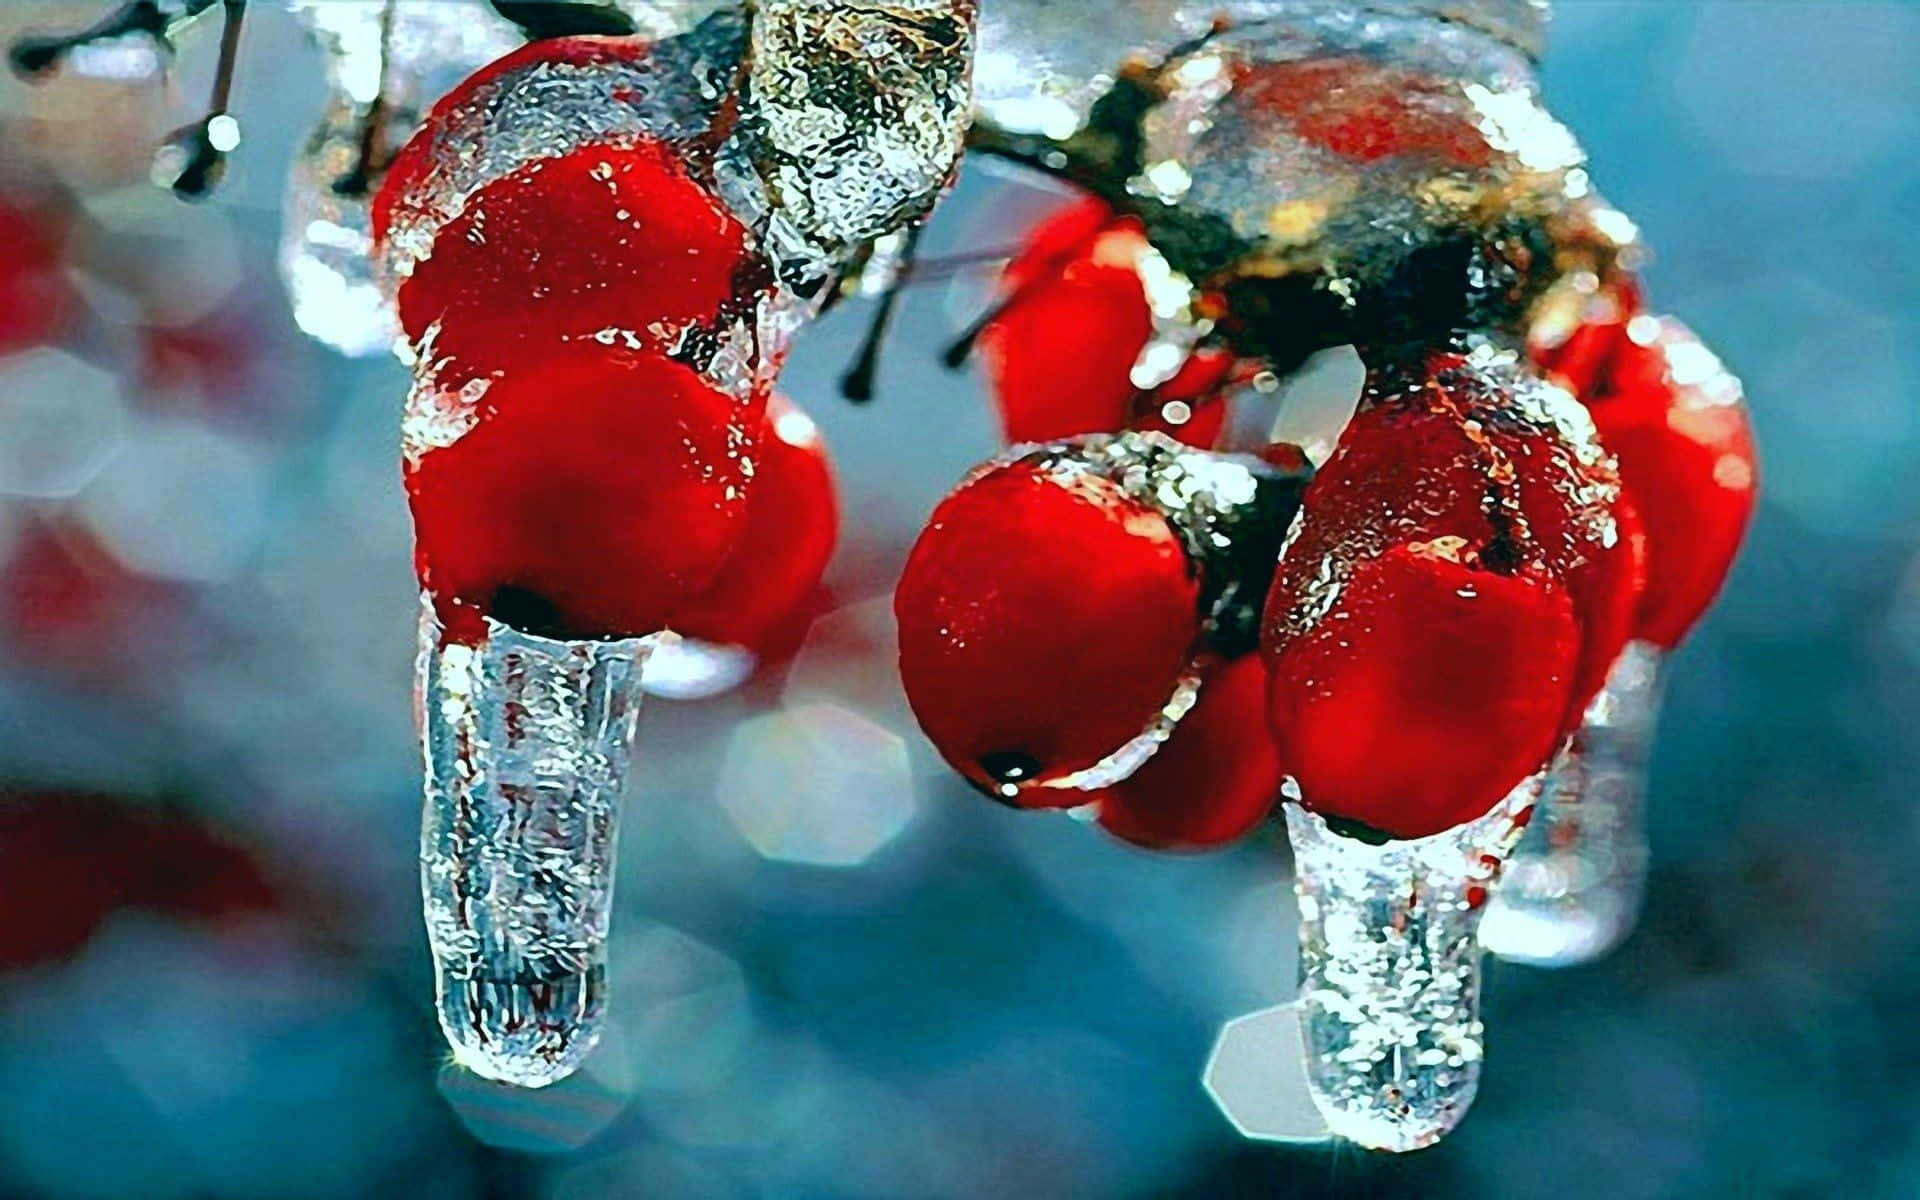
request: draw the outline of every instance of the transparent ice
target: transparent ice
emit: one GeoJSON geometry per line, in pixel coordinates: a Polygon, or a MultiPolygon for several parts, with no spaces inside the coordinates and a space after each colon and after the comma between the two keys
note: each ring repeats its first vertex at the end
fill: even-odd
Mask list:
{"type": "Polygon", "coordinates": [[[1502,884],[1480,926],[1481,945],[1503,959],[1541,966],[1575,965],[1600,958],[1624,940],[1637,920],[1646,884],[1647,856],[1644,823],[1645,774],[1659,707],[1663,652],[1647,643],[1634,642],[1621,654],[1572,742],[1545,777],[1539,813],[1509,861],[1502,884]]]}
{"type": "Polygon", "coordinates": [[[1524,52],[1478,28],[1439,17],[1417,4],[1276,3],[1248,7],[1272,18],[1235,26],[1170,61],[1163,77],[1170,95],[1145,117],[1144,166],[1135,189],[1222,219],[1243,239],[1260,243],[1289,264],[1364,275],[1369,259],[1394,257],[1438,227],[1484,221],[1483,208],[1545,216],[1564,206],[1568,172],[1584,160],[1575,139],[1542,108],[1531,61],[1524,52]],[[1266,94],[1281,67],[1315,62],[1406,74],[1427,82],[1406,101],[1410,120],[1459,140],[1471,155],[1458,161],[1424,152],[1360,157],[1338,154],[1304,132],[1266,94]]]}
{"type": "Polygon", "coordinates": [[[975,0],[761,0],[752,21],[750,63],[752,153],[780,212],[800,237],[837,254],[916,221],[930,211],[953,173],[970,120],[975,0]]]}
{"type": "Polygon", "coordinates": [[[1096,4],[1078,0],[988,0],[981,11],[975,83],[976,111],[1006,131],[1066,138],[1083,126],[1095,101],[1110,87],[1122,66],[1131,60],[1151,65],[1182,43],[1205,34],[1217,16],[1238,22],[1303,17],[1326,9],[1367,16],[1422,16],[1488,34],[1526,55],[1537,56],[1545,43],[1546,0],[1216,0],[1117,0],[1096,4]]]}
{"type": "Polygon", "coordinates": [[[279,265],[296,325],[307,335],[345,355],[364,358],[390,351],[399,332],[397,317],[373,273],[368,196],[343,194],[335,185],[351,171],[358,156],[364,109],[335,97],[307,145],[291,164],[283,207],[279,265]]]}
{"type": "Polygon", "coordinates": [[[422,892],[434,965],[439,1020],[457,1062],[486,1078],[528,1087],[546,1086],[572,1073],[596,1045],[603,1031],[607,1001],[607,943],[619,806],[630,768],[645,660],[654,640],[558,641],[523,633],[490,620],[481,645],[447,644],[429,603],[422,614],[418,685],[426,775],[421,851],[422,892]]]}
{"type": "Polygon", "coordinates": [[[385,0],[315,0],[295,7],[327,58],[328,96],[323,115],[290,168],[284,201],[279,263],[296,324],[311,337],[350,357],[387,353],[398,334],[397,320],[374,272],[369,208],[381,164],[416,128],[427,106],[467,74],[519,44],[518,31],[478,0],[394,0],[390,28],[384,18],[385,0]],[[370,118],[381,122],[374,163],[363,164],[365,126],[370,118]]]}
{"type": "Polygon", "coordinates": [[[1484,817],[1431,837],[1372,844],[1333,832],[1321,817],[1293,803],[1286,806],[1300,916],[1300,980],[1298,1000],[1309,1089],[1331,1132],[1368,1148],[1401,1152],[1432,1145],[1457,1125],[1474,1099],[1484,1054],[1484,1031],[1480,1018],[1481,952],[1476,930],[1483,907],[1538,792],[1539,777],[1524,782],[1484,817]]]}
{"type": "Polygon", "coordinates": [[[431,128],[426,167],[394,201],[394,216],[382,269],[389,280],[403,279],[428,255],[440,227],[459,215],[476,191],[540,159],[563,154],[584,145],[645,137],[682,145],[710,134],[723,101],[732,95],[745,34],[738,19],[722,13],[688,34],[657,42],[644,54],[586,63],[537,58],[496,74],[442,114],[431,128]]]}

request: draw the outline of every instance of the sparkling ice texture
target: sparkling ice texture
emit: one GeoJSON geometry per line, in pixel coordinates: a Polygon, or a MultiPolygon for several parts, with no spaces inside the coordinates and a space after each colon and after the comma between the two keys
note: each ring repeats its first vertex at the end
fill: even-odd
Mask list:
{"type": "Polygon", "coordinates": [[[1525,782],[1484,817],[1432,837],[1374,845],[1332,832],[1321,817],[1295,804],[1286,805],[1300,915],[1300,1016],[1309,1089],[1333,1133],[1369,1148],[1401,1152],[1434,1144],[1458,1123],[1475,1097],[1484,1050],[1480,1009],[1481,951],[1476,932],[1483,903],[1539,789],[1538,777],[1525,782]]]}
{"type": "Polygon", "coordinates": [[[1567,749],[1546,775],[1539,813],[1509,861],[1502,884],[1480,928],[1482,946],[1504,959],[1541,966],[1578,965],[1601,957],[1624,940],[1637,920],[1646,884],[1647,856],[1644,823],[1645,774],[1659,707],[1663,652],[1647,643],[1634,642],[1624,650],[1567,749]]]}
{"type": "Polygon", "coordinates": [[[953,172],[971,116],[970,72],[973,54],[975,3],[966,0],[760,0],[752,22],[750,127],[762,173],[782,213],[800,237],[839,252],[915,221],[931,210],[953,172]]]}
{"type": "Polygon", "coordinates": [[[1346,4],[1270,5],[1277,19],[1236,27],[1170,63],[1171,96],[1147,120],[1148,143],[1142,185],[1162,198],[1224,219],[1240,237],[1261,243],[1284,262],[1356,263],[1440,226],[1478,221],[1489,207],[1547,214],[1562,206],[1566,172],[1584,161],[1573,136],[1541,107],[1530,61],[1524,54],[1474,28],[1418,16],[1387,14],[1346,4]],[[1408,106],[1398,122],[1432,144],[1404,153],[1339,153],[1324,144],[1325,134],[1301,127],[1286,109],[1305,65],[1353,72],[1339,87],[1401,87],[1401,78],[1424,81],[1415,93],[1383,92],[1408,106]]]}
{"type": "Polygon", "coordinates": [[[976,108],[987,120],[1007,131],[1067,138],[1084,124],[1091,108],[1126,62],[1156,63],[1182,43],[1205,34],[1216,17],[1242,23],[1332,10],[1360,16],[1425,16],[1483,32],[1525,54],[1537,57],[1545,43],[1546,0],[1368,0],[1364,3],[1303,0],[1121,0],[988,0],[981,11],[975,83],[976,108]]]}
{"type": "Polygon", "coordinates": [[[529,635],[489,620],[482,645],[444,644],[430,605],[423,612],[418,681],[427,776],[421,850],[422,891],[435,971],[439,1020],[457,1062],[488,1078],[534,1088],[573,1073],[601,1037],[607,999],[607,941],[619,802],[628,775],[649,640],[559,641],[529,635]]]}

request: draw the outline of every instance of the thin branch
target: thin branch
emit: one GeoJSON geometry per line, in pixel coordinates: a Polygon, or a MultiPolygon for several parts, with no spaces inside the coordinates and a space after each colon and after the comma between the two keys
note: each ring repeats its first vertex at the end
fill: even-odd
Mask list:
{"type": "Polygon", "coordinates": [[[238,145],[239,130],[230,113],[231,96],[245,20],[247,0],[222,0],[223,28],[218,62],[207,112],[200,121],[174,131],[163,144],[155,159],[155,177],[182,199],[199,200],[210,194],[224,174],[227,153],[238,145]]]}
{"type": "Polygon", "coordinates": [[[173,4],[155,0],[128,0],[92,25],[71,34],[31,34],[17,39],[8,50],[11,68],[24,79],[37,80],[53,72],[77,48],[132,35],[144,35],[153,39],[167,54],[173,51],[172,37],[186,25],[212,8],[216,0],[174,0],[173,4]]]}

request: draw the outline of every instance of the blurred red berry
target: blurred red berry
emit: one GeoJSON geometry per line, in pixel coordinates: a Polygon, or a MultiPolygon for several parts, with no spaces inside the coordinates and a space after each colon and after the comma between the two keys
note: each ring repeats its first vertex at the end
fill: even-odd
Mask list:
{"type": "Polygon", "coordinates": [[[76,303],[71,288],[61,271],[61,235],[55,224],[37,210],[0,199],[0,353],[44,342],[60,334],[76,303]]]}
{"type": "Polygon", "coordinates": [[[85,945],[104,920],[118,910],[136,908],[215,922],[279,907],[275,892],[252,857],[211,830],[185,815],[152,810],[122,799],[80,793],[0,791],[0,969],[26,967],[71,955],[85,945]]]}
{"type": "MultiPolygon", "coordinates": [[[[1647,546],[1646,580],[1633,635],[1669,649],[1679,643],[1717,596],[1742,541],[1756,501],[1758,473],[1754,441],[1740,383],[1687,328],[1672,318],[1639,316],[1630,320],[1599,322],[1576,333],[1570,343],[1585,339],[1576,374],[1566,377],[1589,408],[1604,444],[1618,459],[1621,479],[1644,525],[1647,546]]],[[[1549,358],[1548,368],[1565,376],[1569,359],[1563,354],[1549,358]]]]}
{"type": "Polygon", "coordinates": [[[763,654],[786,620],[795,615],[818,585],[837,541],[838,511],[832,468],[818,427],[796,406],[777,393],[771,398],[757,442],[752,480],[738,538],[718,577],[673,620],[674,630],[710,642],[739,645],[763,654]]]}
{"type": "Polygon", "coordinates": [[[1023,807],[1056,807],[1082,804],[1085,792],[1022,785],[1051,780],[1091,766],[1143,732],[1174,692],[1199,636],[1198,585],[1181,539],[1163,516],[1098,475],[1053,473],[1020,463],[990,469],[962,486],[937,508],[909,557],[896,594],[903,684],[919,722],[945,759],[972,782],[1023,807]]]}
{"type": "Polygon", "coordinates": [[[1266,709],[1267,672],[1258,654],[1249,654],[1216,669],[1205,681],[1196,704],[1156,753],[1129,778],[1093,794],[1101,826],[1130,843],[1153,849],[1205,849],[1229,844],[1248,833],[1265,818],[1278,798],[1282,777],[1278,756],[1268,733],[1266,709]]]}
{"type": "Polygon", "coordinates": [[[469,641],[479,635],[482,614],[539,634],[571,638],[645,635],[662,629],[717,577],[744,525],[748,447],[739,407],[689,368],[657,354],[612,349],[591,342],[557,348],[547,358],[506,371],[484,392],[476,425],[450,444],[429,450],[407,468],[406,479],[416,531],[416,566],[452,638],[469,641]]]}
{"type": "Polygon", "coordinates": [[[38,516],[27,521],[0,575],[0,622],[4,623],[9,651],[16,659],[88,686],[113,688],[136,685],[142,674],[129,663],[155,670],[178,648],[178,623],[189,610],[194,589],[182,583],[154,578],[129,569],[79,521],[38,516]]]}

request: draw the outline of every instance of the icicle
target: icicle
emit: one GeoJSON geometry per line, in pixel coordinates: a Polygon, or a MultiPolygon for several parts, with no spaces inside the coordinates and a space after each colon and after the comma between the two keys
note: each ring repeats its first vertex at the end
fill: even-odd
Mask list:
{"type": "Polygon", "coordinates": [[[1485,1038],[1479,1015],[1481,953],[1475,928],[1506,853],[1517,838],[1539,788],[1538,775],[1517,788],[1485,817],[1428,838],[1371,843],[1333,832],[1322,818],[1293,803],[1286,807],[1300,913],[1300,1015],[1309,1088],[1332,1133],[1369,1148],[1401,1152],[1432,1145],[1460,1122],[1477,1091],[1485,1038]]]}
{"type": "Polygon", "coordinates": [[[607,941],[619,802],[629,771],[645,661],[656,640],[558,641],[523,633],[489,619],[480,645],[446,643],[430,604],[422,617],[418,683],[426,767],[421,863],[427,929],[434,959],[439,1019],[457,1062],[487,1078],[530,1087],[545,1086],[571,1074],[599,1042],[607,999],[607,941]]]}
{"type": "Polygon", "coordinates": [[[1661,694],[1663,652],[1650,644],[1635,641],[1624,650],[1570,746],[1546,777],[1541,799],[1542,811],[1510,859],[1502,886],[1480,927],[1483,947],[1504,959],[1541,966],[1571,966],[1600,958],[1624,940],[1637,920],[1645,887],[1647,857],[1643,810],[1646,766],[1661,694]]]}

